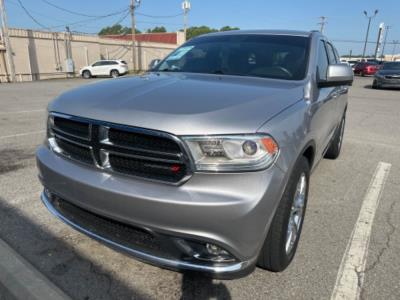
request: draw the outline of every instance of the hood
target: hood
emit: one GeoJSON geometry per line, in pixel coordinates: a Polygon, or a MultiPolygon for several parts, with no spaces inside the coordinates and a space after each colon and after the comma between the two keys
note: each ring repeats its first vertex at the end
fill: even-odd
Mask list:
{"type": "Polygon", "coordinates": [[[303,85],[298,82],[245,77],[179,73],[151,73],[143,76],[129,77],[107,80],[88,85],[66,92],[49,104],[49,111],[56,112],[98,120],[168,132],[177,135],[218,134],[241,133],[254,133],[261,125],[286,108],[303,98],[303,85]]]}

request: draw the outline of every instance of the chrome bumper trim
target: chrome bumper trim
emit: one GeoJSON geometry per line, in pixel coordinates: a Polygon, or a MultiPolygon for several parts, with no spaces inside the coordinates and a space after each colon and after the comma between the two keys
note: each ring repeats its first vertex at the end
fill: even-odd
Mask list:
{"type": "Polygon", "coordinates": [[[92,232],[71,221],[65,217],[54,207],[44,191],[41,194],[41,200],[50,212],[52,214],[68,225],[81,232],[93,238],[130,254],[138,259],[151,264],[177,270],[188,270],[196,272],[204,272],[216,275],[226,275],[238,273],[252,267],[253,264],[249,261],[239,262],[224,266],[208,266],[182,261],[168,259],[156,256],[128,247],[107,239],[92,232]]]}

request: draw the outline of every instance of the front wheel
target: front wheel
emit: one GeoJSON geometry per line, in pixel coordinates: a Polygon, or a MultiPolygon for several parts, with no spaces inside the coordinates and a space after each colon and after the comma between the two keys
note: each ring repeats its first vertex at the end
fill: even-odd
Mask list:
{"type": "Polygon", "coordinates": [[[88,79],[92,78],[91,77],[91,75],[90,71],[86,70],[82,73],[83,78],[88,79]]]}
{"type": "Polygon", "coordinates": [[[297,162],[292,173],[276,212],[270,227],[267,237],[261,250],[257,264],[260,267],[275,272],[281,272],[290,264],[295,254],[300,237],[305,213],[308,195],[309,184],[310,168],[308,160],[302,156],[297,162]]]}

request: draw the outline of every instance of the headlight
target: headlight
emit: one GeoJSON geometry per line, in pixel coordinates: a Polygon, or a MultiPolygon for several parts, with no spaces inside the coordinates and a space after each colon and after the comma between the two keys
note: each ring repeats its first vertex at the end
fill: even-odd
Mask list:
{"type": "Polygon", "coordinates": [[[375,72],[375,77],[379,78],[383,78],[384,76],[378,72],[376,74],[375,72]]]}
{"type": "Polygon", "coordinates": [[[278,146],[274,139],[268,135],[262,134],[257,134],[253,135],[205,136],[182,137],[189,148],[195,163],[196,171],[220,171],[224,172],[245,171],[254,171],[268,168],[275,160],[279,152],[278,146]]]}

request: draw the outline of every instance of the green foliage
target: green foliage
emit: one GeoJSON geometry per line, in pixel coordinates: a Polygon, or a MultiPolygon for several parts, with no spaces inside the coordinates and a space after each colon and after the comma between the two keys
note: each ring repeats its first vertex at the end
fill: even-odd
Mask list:
{"type": "Polygon", "coordinates": [[[226,26],[222,27],[219,31],[227,31],[236,30],[240,30],[240,29],[239,27],[235,27],[226,26]]]}
{"type": "MultiPolygon", "coordinates": [[[[119,35],[130,34],[131,32],[131,28],[127,27],[125,27],[121,26],[123,25],[117,24],[116,25],[104,27],[99,31],[98,35],[119,35]]],[[[140,31],[136,29],[136,33],[141,33],[140,31]]]]}
{"type": "Polygon", "coordinates": [[[166,28],[163,26],[157,26],[152,29],[148,29],[147,32],[148,33],[163,33],[167,32],[166,28]]]}
{"type": "Polygon", "coordinates": [[[195,26],[193,27],[189,27],[187,30],[187,38],[188,40],[197,36],[204,34],[215,32],[222,31],[239,30],[241,28],[235,27],[225,26],[218,30],[218,29],[207,27],[209,26],[198,26],[200,27],[195,26]]]}

